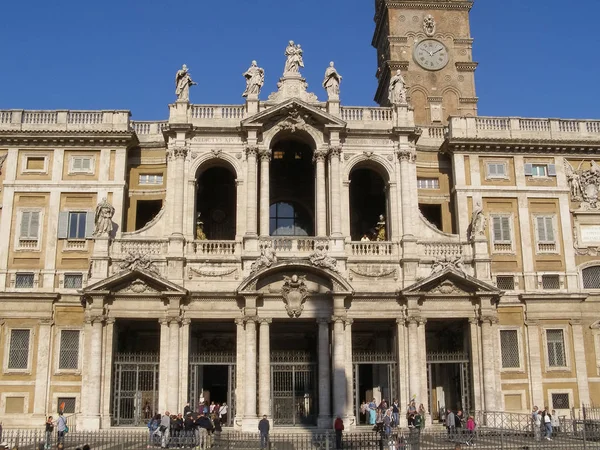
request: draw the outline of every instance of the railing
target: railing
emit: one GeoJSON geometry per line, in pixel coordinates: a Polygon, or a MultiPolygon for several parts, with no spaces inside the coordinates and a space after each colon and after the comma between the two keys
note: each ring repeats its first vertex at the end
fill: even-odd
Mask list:
{"type": "Polygon", "coordinates": [[[550,130],[550,124],[548,120],[530,119],[519,119],[520,129],[526,131],[541,131],[545,132],[550,130]]]}
{"type": "Polygon", "coordinates": [[[192,105],[191,112],[192,119],[237,119],[242,120],[245,116],[245,105],[192,105]]]}
{"type": "Polygon", "coordinates": [[[510,129],[510,122],[508,118],[475,118],[477,130],[505,130],[510,129]]]}
{"type": "Polygon", "coordinates": [[[317,242],[321,240],[314,238],[283,237],[273,237],[269,239],[273,248],[276,253],[306,252],[310,252],[314,251],[316,241],[317,242]]]}
{"type": "Polygon", "coordinates": [[[102,123],[103,117],[103,112],[81,112],[69,111],[67,118],[67,123],[72,124],[88,125],[91,124],[98,124],[102,123]]]}
{"type": "Polygon", "coordinates": [[[198,255],[235,255],[241,247],[241,245],[238,241],[228,240],[224,241],[207,240],[188,242],[188,253],[198,255]]]}
{"type": "Polygon", "coordinates": [[[68,130],[89,129],[129,131],[129,111],[81,111],[59,110],[4,110],[0,112],[0,128],[21,129],[29,129],[36,130],[42,128],[49,130],[68,130]]]}
{"type": "Polygon", "coordinates": [[[149,256],[150,255],[166,255],[168,248],[168,242],[165,240],[133,239],[118,239],[113,242],[111,252],[115,254],[125,255],[130,254],[136,254],[149,256]]]}
{"type": "Polygon", "coordinates": [[[367,108],[359,107],[340,107],[340,113],[342,120],[350,122],[355,121],[391,122],[393,118],[393,113],[392,108],[365,107],[367,108]]]}
{"type": "Polygon", "coordinates": [[[38,111],[25,111],[22,116],[22,124],[56,124],[58,117],[58,112],[38,111]]]}
{"type": "Polygon", "coordinates": [[[480,427],[484,427],[507,430],[518,432],[533,432],[531,413],[517,413],[498,411],[477,411],[474,416],[476,422],[480,427]]]}
{"type": "Polygon", "coordinates": [[[156,122],[152,121],[132,121],[131,124],[133,130],[139,135],[150,135],[161,134],[168,124],[168,121],[160,121],[156,122]]]}
{"type": "Polygon", "coordinates": [[[349,254],[352,256],[379,256],[386,257],[396,254],[395,249],[395,244],[389,241],[374,241],[366,242],[358,241],[356,242],[350,242],[349,247],[349,254]]]}
{"type": "Polygon", "coordinates": [[[438,139],[444,139],[445,137],[446,128],[444,127],[427,127],[427,135],[429,138],[438,139]]]}
{"type": "Polygon", "coordinates": [[[432,242],[420,242],[419,245],[421,248],[421,254],[426,257],[436,258],[444,256],[455,257],[463,255],[463,248],[464,244],[460,243],[432,242]]]}
{"type": "Polygon", "coordinates": [[[10,111],[0,111],[0,124],[2,124],[11,123],[12,119],[12,112],[10,111]]]}

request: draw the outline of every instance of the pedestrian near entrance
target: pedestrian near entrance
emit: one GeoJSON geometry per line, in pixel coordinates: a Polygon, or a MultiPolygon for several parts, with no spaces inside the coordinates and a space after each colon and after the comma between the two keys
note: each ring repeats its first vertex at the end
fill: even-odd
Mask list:
{"type": "Polygon", "coordinates": [[[258,429],[260,434],[260,449],[264,449],[268,448],[269,442],[269,438],[270,424],[268,419],[266,415],[263,415],[263,417],[260,421],[258,425],[258,429]]]}
{"type": "Polygon", "coordinates": [[[535,441],[540,441],[541,439],[541,416],[537,406],[534,406],[532,413],[532,424],[534,436],[535,441]]]}
{"type": "Polygon", "coordinates": [[[447,411],[446,420],[446,424],[448,435],[453,435],[455,431],[456,422],[455,421],[455,415],[449,408],[447,411]]]}
{"type": "Polygon", "coordinates": [[[164,415],[162,416],[159,428],[161,435],[161,448],[167,448],[169,440],[170,432],[171,420],[169,411],[166,411],[164,415]]]}
{"type": "Polygon", "coordinates": [[[336,449],[342,449],[342,437],[344,429],[344,426],[343,421],[339,415],[338,415],[334,423],[334,428],[336,439],[336,449]]]}
{"type": "Polygon", "coordinates": [[[57,443],[64,443],[64,437],[66,433],[68,430],[66,419],[64,416],[62,411],[59,411],[59,416],[57,422],[57,443]]]}
{"type": "Polygon", "coordinates": [[[51,443],[52,439],[52,435],[54,430],[53,417],[49,416],[45,424],[45,440],[44,449],[46,450],[50,450],[52,445],[51,443]]]}

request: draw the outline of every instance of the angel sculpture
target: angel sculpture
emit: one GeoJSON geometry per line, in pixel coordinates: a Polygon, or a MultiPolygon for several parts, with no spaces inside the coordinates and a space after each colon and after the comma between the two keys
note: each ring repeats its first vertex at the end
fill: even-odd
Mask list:
{"type": "Polygon", "coordinates": [[[581,182],[580,178],[579,171],[574,170],[570,163],[565,159],[564,162],[566,176],[568,183],[570,187],[571,196],[573,200],[577,200],[581,199],[582,195],[582,191],[581,182]]]}

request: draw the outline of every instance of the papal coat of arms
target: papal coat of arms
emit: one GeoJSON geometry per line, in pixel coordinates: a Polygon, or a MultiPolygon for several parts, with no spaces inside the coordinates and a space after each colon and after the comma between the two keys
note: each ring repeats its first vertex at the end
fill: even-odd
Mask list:
{"type": "Polygon", "coordinates": [[[300,316],[303,310],[305,301],[308,296],[308,290],[305,283],[306,279],[306,276],[299,276],[294,274],[291,277],[283,276],[284,280],[284,284],[281,289],[282,296],[284,301],[286,310],[289,316],[293,318],[296,318],[300,316]]]}

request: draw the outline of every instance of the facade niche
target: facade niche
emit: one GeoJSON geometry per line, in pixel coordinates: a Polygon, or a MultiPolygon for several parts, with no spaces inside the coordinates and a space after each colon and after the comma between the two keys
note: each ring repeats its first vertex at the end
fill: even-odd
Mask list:
{"type": "MultiPolygon", "coordinates": [[[[385,220],[388,216],[387,199],[387,193],[385,181],[375,170],[368,168],[358,168],[353,170],[350,176],[350,232],[352,241],[359,241],[366,235],[370,241],[378,240],[380,216],[383,215],[385,220]]],[[[385,230],[385,240],[390,240],[389,227],[385,230]]]]}
{"type": "Polygon", "coordinates": [[[210,167],[202,172],[197,178],[196,215],[196,239],[221,240],[234,240],[236,233],[236,189],[235,174],[227,167],[210,167]]]}

